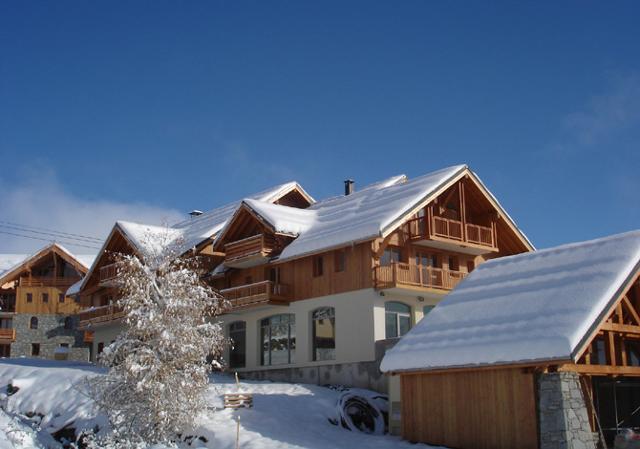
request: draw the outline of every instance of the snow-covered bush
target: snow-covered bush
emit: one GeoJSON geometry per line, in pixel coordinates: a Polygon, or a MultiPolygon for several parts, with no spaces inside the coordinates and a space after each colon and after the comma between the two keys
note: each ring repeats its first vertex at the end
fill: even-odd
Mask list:
{"type": "Polygon", "coordinates": [[[205,408],[204,395],[208,384],[212,358],[220,355],[225,341],[220,325],[211,322],[211,318],[219,314],[224,306],[224,299],[200,280],[196,259],[180,258],[174,249],[179,245],[155,241],[147,242],[148,253],[141,258],[131,255],[117,255],[119,296],[117,303],[125,313],[125,329],[103,353],[99,361],[109,368],[108,375],[93,377],[89,390],[99,408],[108,416],[113,432],[108,439],[99,443],[99,447],[139,447],[143,444],[166,443],[176,439],[177,434],[188,431],[198,413],[205,408]]]}

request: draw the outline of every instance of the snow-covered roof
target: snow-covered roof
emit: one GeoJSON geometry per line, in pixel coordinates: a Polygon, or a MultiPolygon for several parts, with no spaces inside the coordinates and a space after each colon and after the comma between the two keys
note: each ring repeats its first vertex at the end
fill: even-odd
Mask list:
{"type": "Polygon", "coordinates": [[[403,337],[385,356],[381,365],[381,371],[425,370],[498,364],[510,364],[560,360],[574,361],[590,332],[603,319],[608,308],[619,297],[620,291],[640,267],[640,230],[604,238],[491,260],[481,265],[462,282],[431,312],[403,337]]]}
{"type": "Polygon", "coordinates": [[[247,205],[251,210],[272,226],[275,232],[297,236],[306,231],[313,225],[316,215],[316,211],[312,210],[285,206],[249,199],[247,199],[242,202],[247,205]]]}
{"type": "Polygon", "coordinates": [[[52,243],[29,255],[15,254],[0,254],[0,279],[7,277],[26,263],[42,256],[50,249],[56,248],[70,258],[76,261],[86,269],[90,267],[96,255],[77,255],[73,253],[59,243],[52,243]]]}
{"type": "Polygon", "coordinates": [[[407,181],[405,177],[394,177],[389,180],[374,184],[349,195],[331,198],[314,204],[306,210],[315,213],[312,225],[302,233],[282,251],[279,259],[283,260],[298,257],[334,247],[344,246],[355,242],[364,241],[381,236],[394,222],[403,217],[432,194],[467,168],[465,165],[458,165],[433,172],[407,181]]]}
{"type": "MultiPolygon", "coordinates": [[[[241,203],[241,201],[236,201],[206,212],[199,216],[188,219],[172,226],[172,227],[181,231],[184,244],[185,250],[195,246],[218,233],[225,225],[227,221],[234,213],[241,203]]],[[[271,203],[281,198],[288,193],[296,189],[306,197],[311,204],[314,200],[297,182],[292,181],[271,188],[247,197],[250,199],[271,203]]]]}

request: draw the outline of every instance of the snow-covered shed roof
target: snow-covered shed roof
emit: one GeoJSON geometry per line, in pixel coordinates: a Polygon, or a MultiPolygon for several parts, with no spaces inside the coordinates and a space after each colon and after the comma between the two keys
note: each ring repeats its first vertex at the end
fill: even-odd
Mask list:
{"type": "Polygon", "coordinates": [[[403,337],[384,357],[380,369],[385,372],[443,369],[501,364],[516,364],[555,361],[575,361],[582,346],[630,281],[640,268],[640,230],[595,240],[565,245],[545,250],[495,259],[482,264],[462,282],[431,312],[403,337]]]}

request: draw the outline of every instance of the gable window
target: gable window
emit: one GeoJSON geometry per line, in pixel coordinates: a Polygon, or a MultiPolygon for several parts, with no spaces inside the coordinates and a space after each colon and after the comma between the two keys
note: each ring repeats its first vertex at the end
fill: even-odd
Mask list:
{"type": "Polygon", "coordinates": [[[411,327],[411,309],[408,305],[398,302],[387,302],[385,305],[385,336],[387,339],[400,337],[408,332],[411,327]]]}
{"type": "Polygon", "coordinates": [[[324,261],[323,256],[317,256],[313,258],[313,276],[316,277],[322,276],[324,271],[324,261]]]}
{"type": "Polygon", "coordinates": [[[384,266],[388,266],[393,263],[397,263],[402,261],[402,253],[401,248],[395,247],[387,247],[384,251],[380,259],[380,265],[384,266]]]}
{"type": "Polygon", "coordinates": [[[295,334],[295,316],[292,314],[277,315],[261,320],[261,342],[262,346],[261,357],[261,364],[264,366],[287,364],[293,363],[295,358],[296,337],[295,334]]]}
{"type": "Polygon", "coordinates": [[[346,252],[343,248],[343,250],[339,250],[335,251],[334,256],[334,264],[335,272],[341,272],[345,271],[346,267],[346,252]]]}
{"type": "Polygon", "coordinates": [[[59,303],[64,303],[65,299],[65,295],[62,293],[60,293],[58,297],[59,301],[59,303]]]}
{"type": "Polygon", "coordinates": [[[335,360],[335,309],[332,307],[323,307],[312,312],[312,325],[313,361],[331,360],[335,360]]]}
{"type": "Polygon", "coordinates": [[[30,329],[38,329],[38,318],[34,316],[35,317],[31,317],[30,322],[30,329]]]}
{"type": "Polygon", "coordinates": [[[232,345],[230,349],[229,361],[229,365],[231,368],[244,367],[246,362],[246,323],[243,321],[237,321],[229,324],[229,336],[232,341],[232,345]]]}
{"type": "Polygon", "coordinates": [[[73,329],[73,321],[72,317],[66,317],[64,321],[64,328],[65,330],[69,330],[73,329]]]}
{"type": "Polygon", "coordinates": [[[31,346],[31,355],[34,356],[39,356],[40,354],[40,344],[38,343],[32,343],[31,346]]]}
{"type": "Polygon", "coordinates": [[[27,293],[26,295],[26,299],[28,303],[32,303],[33,301],[33,297],[32,293],[27,293]]]}
{"type": "Polygon", "coordinates": [[[42,293],[42,299],[43,303],[48,303],[49,296],[48,293],[42,293]]]}

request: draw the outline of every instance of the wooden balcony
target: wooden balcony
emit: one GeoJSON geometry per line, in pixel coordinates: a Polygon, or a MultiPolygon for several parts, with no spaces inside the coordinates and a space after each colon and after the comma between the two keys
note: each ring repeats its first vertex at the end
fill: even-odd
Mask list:
{"type": "Polygon", "coordinates": [[[484,226],[436,216],[413,218],[405,224],[403,228],[408,239],[418,244],[423,244],[445,249],[451,249],[476,255],[485,253],[498,251],[496,228],[495,222],[488,226],[484,226]]]}
{"type": "Polygon", "coordinates": [[[113,305],[106,305],[108,306],[94,307],[78,313],[79,323],[79,328],[84,329],[118,320],[124,316],[124,312],[120,307],[113,305]]]}
{"type": "Polygon", "coordinates": [[[0,342],[5,343],[10,342],[14,342],[16,338],[16,329],[14,328],[0,328],[0,342]]]}
{"type": "Polygon", "coordinates": [[[290,290],[288,285],[277,283],[270,281],[262,281],[256,283],[220,290],[220,292],[231,304],[231,311],[264,305],[284,305],[288,304],[290,290]]]}
{"type": "Polygon", "coordinates": [[[408,287],[414,289],[427,288],[448,291],[453,289],[467,274],[462,272],[426,266],[402,263],[392,263],[391,265],[385,266],[379,266],[375,268],[375,284],[377,289],[400,288],[408,287]]]}
{"type": "Polygon", "coordinates": [[[22,287],[68,287],[80,280],[80,277],[75,276],[71,277],[64,277],[50,276],[46,277],[38,276],[25,276],[19,278],[19,285],[22,287]]]}
{"type": "Polygon", "coordinates": [[[116,262],[111,264],[105,265],[99,268],[99,286],[107,286],[115,284],[116,279],[118,274],[117,266],[116,262]]]}
{"type": "Polygon", "coordinates": [[[224,246],[225,258],[225,265],[234,268],[245,268],[265,263],[269,258],[275,248],[276,244],[275,238],[271,235],[259,234],[244,239],[228,243],[224,246]]]}

